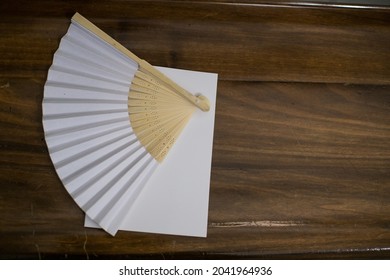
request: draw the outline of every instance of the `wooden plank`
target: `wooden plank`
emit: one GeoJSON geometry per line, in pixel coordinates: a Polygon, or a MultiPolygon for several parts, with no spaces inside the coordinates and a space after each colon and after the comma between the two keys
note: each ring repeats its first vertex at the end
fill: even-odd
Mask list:
{"type": "Polygon", "coordinates": [[[24,78],[12,78],[0,82],[0,171],[0,232],[1,258],[106,258],[110,257],[143,258],[328,258],[389,257],[390,232],[388,228],[390,214],[390,141],[389,86],[378,86],[327,84],[243,82],[219,81],[209,220],[209,234],[207,239],[124,232],[119,232],[114,239],[102,231],[83,228],[83,214],[65,191],[52,166],[44,143],[40,109],[44,81],[24,78]]]}
{"type": "Polygon", "coordinates": [[[390,9],[386,7],[368,7],[359,9],[296,5],[283,0],[281,4],[265,4],[261,0],[250,4],[218,2],[147,1],[133,1],[125,5],[120,1],[113,1],[108,4],[101,2],[91,4],[78,1],[52,1],[44,0],[38,5],[24,4],[19,2],[3,1],[0,5],[0,45],[2,77],[12,76],[25,77],[43,77],[51,62],[52,55],[58,46],[59,39],[65,32],[73,13],[78,11],[139,56],[156,65],[214,72],[218,72],[222,80],[324,82],[374,84],[389,84],[390,68],[390,54],[388,50],[390,43],[390,9]]]}

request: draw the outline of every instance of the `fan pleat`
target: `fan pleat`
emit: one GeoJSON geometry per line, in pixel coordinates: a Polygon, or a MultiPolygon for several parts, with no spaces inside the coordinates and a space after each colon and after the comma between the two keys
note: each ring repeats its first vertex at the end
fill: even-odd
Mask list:
{"type": "Polygon", "coordinates": [[[108,127],[118,125],[124,124],[128,125],[129,120],[128,119],[128,115],[124,116],[117,118],[107,119],[100,121],[95,121],[83,124],[74,124],[73,126],[65,127],[60,127],[58,128],[54,126],[49,127],[48,122],[43,121],[45,128],[45,139],[48,144],[50,150],[50,143],[52,143],[52,139],[58,140],[69,141],[74,138],[72,136],[68,136],[65,134],[80,134],[80,132],[83,132],[96,129],[97,130],[104,130],[104,127],[108,127]]]}
{"type": "Polygon", "coordinates": [[[108,57],[117,62],[132,66],[136,69],[138,67],[137,63],[127,56],[113,48],[113,47],[104,41],[99,37],[82,26],[76,23],[70,25],[68,32],[64,37],[70,37],[80,42],[84,42],[84,45],[87,45],[89,48],[94,50],[99,53],[103,56],[108,57]]]}
{"type": "Polygon", "coordinates": [[[115,82],[127,84],[131,83],[130,82],[129,77],[132,77],[127,73],[120,73],[116,71],[112,71],[103,66],[102,66],[95,62],[88,61],[82,58],[80,58],[71,54],[66,54],[58,50],[54,55],[52,68],[53,66],[55,70],[60,69],[65,69],[64,73],[65,72],[77,73],[81,73],[81,75],[92,76],[98,79],[107,80],[111,80],[115,82]]]}
{"type": "Polygon", "coordinates": [[[86,116],[72,117],[52,119],[44,119],[44,125],[49,128],[49,132],[52,130],[58,131],[60,129],[64,131],[68,131],[74,129],[78,129],[84,127],[88,127],[93,126],[100,123],[105,122],[115,121],[120,119],[127,118],[128,120],[128,114],[124,112],[118,112],[114,113],[90,116],[86,116]]]}
{"type": "Polygon", "coordinates": [[[132,206],[147,181],[156,168],[158,163],[152,159],[154,158],[148,158],[143,164],[138,170],[138,171],[127,183],[124,188],[121,189],[121,191],[117,192],[109,204],[106,204],[99,213],[95,218],[105,230],[112,234],[117,231],[117,225],[122,221],[121,217],[124,217],[129,210],[129,201],[132,206]],[[135,187],[127,187],[131,185],[135,187]],[[111,207],[111,206],[115,204],[115,207],[111,207]]]}
{"type": "Polygon", "coordinates": [[[80,71],[77,72],[69,71],[66,69],[60,69],[56,68],[49,72],[48,78],[51,83],[55,83],[56,82],[61,84],[66,84],[75,86],[78,85],[83,88],[87,85],[93,85],[93,87],[89,86],[88,88],[103,89],[107,92],[113,91],[114,92],[121,92],[122,94],[127,92],[129,87],[129,83],[120,83],[120,82],[107,79],[102,79],[99,77],[91,75],[86,75],[80,71]]]}
{"type": "Polygon", "coordinates": [[[62,40],[60,47],[61,51],[65,56],[72,57],[79,59],[89,64],[99,66],[104,69],[105,69],[114,73],[130,73],[137,69],[130,67],[123,67],[123,65],[116,62],[105,57],[95,53],[89,50],[65,40],[62,40]]]}
{"type": "MultiPolygon", "coordinates": [[[[91,99],[97,100],[94,102],[98,102],[98,100],[109,100],[122,101],[122,103],[127,103],[127,96],[119,91],[109,91],[102,89],[96,89],[96,92],[93,87],[83,87],[76,85],[73,86],[68,84],[53,82],[49,81],[45,87],[45,94],[44,105],[46,102],[46,98],[52,99],[53,98],[59,98],[63,100],[91,99]]],[[[86,102],[86,107],[91,103],[86,102]]],[[[46,107],[43,108],[46,109],[46,107]]]]}
{"type": "Polygon", "coordinates": [[[54,158],[53,162],[56,167],[57,171],[63,175],[59,177],[65,177],[74,172],[75,170],[80,168],[84,166],[87,166],[93,162],[110,154],[114,152],[116,147],[131,143],[133,137],[120,136],[109,140],[101,144],[86,151],[80,151],[80,156],[67,159],[55,163],[56,158],[54,158]],[[69,160],[73,160],[72,162],[69,160]]]}
{"type": "MultiPolygon", "coordinates": [[[[85,143],[91,140],[99,138],[102,136],[110,135],[110,134],[122,131],[124,131],[128,132],[128,126],[126,123],[125,125],[119,126],[110,126],[106,128],[108,129],[101,129],[94,131],[86,131],[88,132],[82,134],[78,133],[74,136],[70,138],[73,140],[62,142],[63,143],[59,142],[60,141],[55,142],[56,139],[51,139],[51,145],[50,149],[51,153],[57,152],[69,148],[76,148],[77,145],[85,143]]],[[[62,135],[61,137],[57,137],[57,140],[60,140],[64,138],[62,135]]]]}
{"type": "Polygon", "coordinates": [[[138,151],[142,151],[141,146],[136,144],[132,145],[123,145],[118,147],[108,154],[104,155],[87,165],[82,168],[77,170],[64,179],[69,185],[69,190],[72,196],[77,197],[91,186],[102,180],[103,177],[112,172],[113,169],[121,163],[125,162],[127,160],[138,151]],[[102,159],[106,161],[104,163],[102,159]]]}
{"type": "Polygon", "coordinates": [[[101,42],[97,44],[91,44],[91,40],[94,40],[94,36],[88,36],[88,32],[86,33],[87,35],[82,37],[75,34],[79,33],[75,28],[71,26],[66,35],[61,40],[59,49],[62,51],[72,53],[84,57],[89,60],[94,61],[98,61],[102,65],[109,67],[116,66],[118,70],[122,71],[126,73],[138,68],[138,64],[130,59],[124,59],[124,56],[117,52],[113,52],[111,47],[110,49],[106,48],[104,42],[101,42]]]}
{"type": "Polygon", "coordinates": [[[98,181],[94,184],[90,185],[86,188],[84,188],[81,192],[77,192],[74,198],[89,214],[92,217],[94,213],[91,209],[100,209],[101,207],[94,208],[97,203],[100,199],[104,199],[105,202],[109,201],[110,196],[114,195],[115,192],[119,189],[133,176],[137,169],[142,159],[145,160],[147,151],[141,149],[137,149],[136,151],[123,161],[118,164],[111,169],[111,171],[106,174],[98,181]]]}
{"type": "Polygon", "coordinates": [[[82,168],[75,170],[62,179],[68,186],[68,190],[70,194],[76,196],[81,193],[88,188],[88,187],[102,179],[103,177],[112,172],[112,170],[122,162],[132,155],[141,148],[141,145],[134,144],[130,146],[127,142],[127,144],[122,144],[118,146],[109,153],[107,153],[96,158],[88,164],[84,165],[82,168]]]}
{"type": "MultiPolygon", "coordinates": [[[[136,177],[138,173],[144,171],[140,167],[152,157],[147,156],[147,151],[143,150],[137,150],[137,152],[133,154],[123,162],[114,167],[115,172],[111,172],[101,179],[104,183],[104,187],[96,188],[96,185],[92,185],[79,195],[74,198],[79,201],[88,212],[91,217],[98,213],[103,212],[104,214],[102,204],[109,204],[113,197],[118,193],[124,192],[125,186],[129,186],[136,177]],[[111,175],[113,176],[106,176],[111,175]]],[[[110,208],[115,206],[115,202],[111,202],[110,208]]]]}
{"type": "Polygon", "coordinates": [[[57,168],[60,168],[68,164],[73,164],[78,160],[96,151],[100,151],[102,148],[107,147],[112,144],[120,141],[123,139],[130,140],[129,137],[136,138],[127,131],[120,131],[113,133],[94,138],[90,140],[70,147],[66,149],[60,150],[56,152],[53,152],[53,161],[57,168]]]}

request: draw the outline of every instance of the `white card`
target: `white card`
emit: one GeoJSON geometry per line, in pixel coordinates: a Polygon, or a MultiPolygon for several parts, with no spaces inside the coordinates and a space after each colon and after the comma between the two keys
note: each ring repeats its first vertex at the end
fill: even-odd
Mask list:
{"type": "MultiPolygon", "coordinates": [[[[197,110],[193,115],[166,158],[157,168],[149,179],[134,203],[128,210],[126,217],[120,226],[120,230],[202,237],[206,237],[207,233],[209,195],[214,124],[216,99],[217,79],[217,74],[159,67],[157,68],[177,83],[192,93],[200,93],[208,97],[210,104],[210,112],[204,112],[197,110]]],[[[84,223],[86,227],[99,227],[87,215],[84,223]]]]}

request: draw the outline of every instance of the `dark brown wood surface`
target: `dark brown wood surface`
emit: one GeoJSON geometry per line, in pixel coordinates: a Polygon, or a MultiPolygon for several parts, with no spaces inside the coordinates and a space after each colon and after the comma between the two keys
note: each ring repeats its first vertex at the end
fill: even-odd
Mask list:
{"type": "Polygon", "coordinates": [[[6,1],[0,2],[0,258],[295,258],[390,258],[390,7],[358,7],[310,6],[280,1],[213,2],[183,1],[6,1]],[[69,24],[70,18],[77,10],[139,56],[156,65],[219,73],[218,92],[209,213],[208,238],[196,238],[140,233],[120,232],[114,238],[102,231],[83,227],[84,216],[62,186],[50,161],[44,139],[41,108],[43,88],[52,57],[69,24]]]}

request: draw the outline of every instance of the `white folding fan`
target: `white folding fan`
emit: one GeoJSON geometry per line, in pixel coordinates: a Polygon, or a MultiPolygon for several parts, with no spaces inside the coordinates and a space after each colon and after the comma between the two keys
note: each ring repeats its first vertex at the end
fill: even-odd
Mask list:
{"type": "Polygon", "coordinates": [[[208,99],[201,95],[193,95],[170,79],[145,61],[140,59],[76,12],[66,35],[61,40],[60,45],[54,56],[45,86],[43,104],[43,122],[48,149],[55,168],[64,186],[75,201],[91,220],[108,232],[113,235],[117,232],[129,208],[136,200],[143,187],[154,171],[164,159],[197,107],[203,111],[208,111],[210,107],[208,99]]]}

